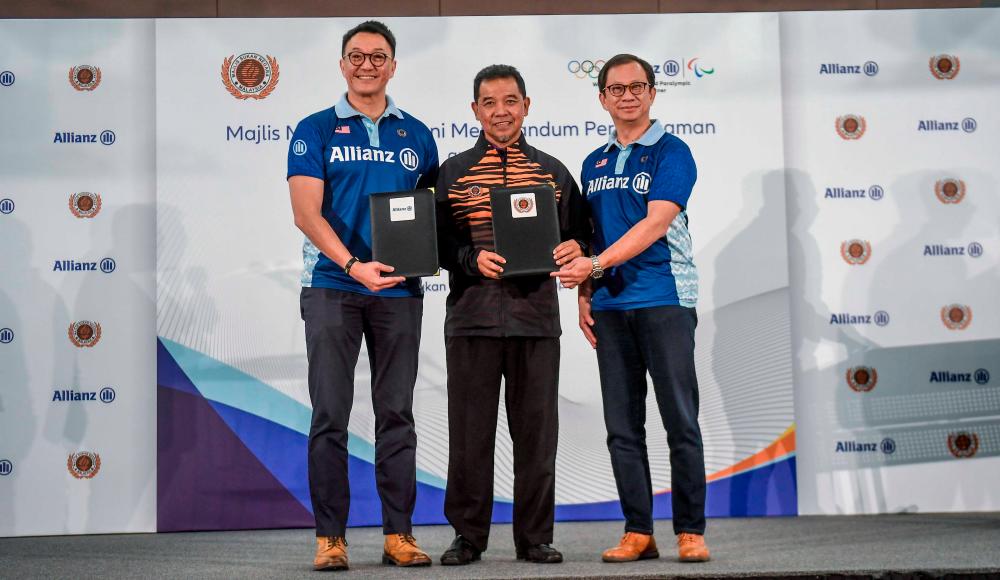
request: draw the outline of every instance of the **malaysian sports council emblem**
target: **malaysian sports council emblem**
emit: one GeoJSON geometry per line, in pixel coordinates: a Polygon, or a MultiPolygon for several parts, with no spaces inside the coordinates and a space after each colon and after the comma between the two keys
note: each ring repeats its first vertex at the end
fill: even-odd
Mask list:
{"type": "Polygon", "coordinates": [[[963,431],[962,432],[952,433],[948,435],[947,440],[948,447],[953,456],[957,458],[971,458],[977,453],[979,446],[979,438],[977,433],[963,431]]]}
{"type": "Polygon", "coordinates": [[[932,75],[936,78],[942,80],[950,80],[955,78],[959,72],[960,68],[960,62],[957,56],[943,54],[929,58],[929,68],[932,75]]]}
{"type": "Polygon", "coordinates": [[[71,342],[76,346],[80,348],[89,348],[94,346],[101,340],[101,325],[97,322],[82,320],[69,325],[68,332],[68,336],[71,342]]]}
{"type": "Polygon", "coordinates": [[[935,194],[939,201],[946,204],[956,204],[961,202],[966,193],[966,186],[963,180],[948,178],[940,180],[935,183],[935,194]]]}
{"type": "Polygon", "coordinates": [[[70,68],[68,78],[70,84],[78,91],[92,91],[98,87],[101,81],[101,72],[100,68],[89,65],[79,65],[70,68]]]}
{"type": "Polygon", "coordinates": [[[836,129],[839,136],[846,140],[856,140],[861,138],[865,132],[866,128],[866,122],[863,116],[851,114],[847,114],[837,118],[836,123],[836,129]]]}
{"type": "Polygon", "coordinates": [[[845,241],[841,243],[841,254],[843,259],[850,265],[861,265],[866,263],[871,256],[871,246],[869,242],[865,240],[855,239],[845,241]]]}
{"type": "Polygon", "coordinates": [[[93,218],[100,212],[102,205],[101,197],[98,193],[84,192],[73,193],[69,198],[69,208],[72,214],[78,218],[93,218]]]}
{"type": "Polygon", "coordinates": [[[947,328],[951,330],[963,330],[967,328],[971,322],[972,318],[972,311],[970,307],[960,304],[951,304],[941,308],[940,315],[942,321],[947,328]]]}
{"type": "Polygon", "coordinates": [[[69,454],[67,461],[67,469],[72,476],[78,479],[90,479],[97,475],[101,466],[101,460],[98,453],[86,451],[69,454]]]}
{"type": "Polygon", "coordinates": [[[225,59],[221,68],[221,75],[223,83],[229,93],[236,98],[241,100],[250,99],[263,99],[270,95],[276,87],[279,79],[279,68],[277,60],[269,55],[265,56],[255,53],[244,53],[238,56],[231,56],[225,59]]]}
{"type": "Polygon", "coordinates": [[[855,392],[867,392],[873,390],[877,383],[878,375],[875,368],[864,366],[850,367],[846,373],[846,378],[848,386],[855,392]]]}

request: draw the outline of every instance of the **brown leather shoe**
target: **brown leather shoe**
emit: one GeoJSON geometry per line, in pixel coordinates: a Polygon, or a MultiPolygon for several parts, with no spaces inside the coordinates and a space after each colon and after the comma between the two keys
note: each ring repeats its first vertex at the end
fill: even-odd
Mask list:
{"type": "Polygon", "coordinates": [[[344,537],[317,537],[317,551],[314,560],[314,570],[348,570],[348,561],[346,549],[347,545],[344,537]]]}
{"type": "Polygon", "coordinates": [[[431,558],[423,551],[418,547],[413,536],[409,534],[391,534],[385,536],[384,551],[382,560],[383,564],[391,564],[402,567],[417,566],[431,566],[431,558]]]}
{"type": "Polygon", "coordinates": [[[677,543],[680,562],[705,562],[710,560],[710,553],[705,543],[703,535],[691,533],[680,533],[677,537],[677,543]]]}
{"type": "Polygon", "coordinates": [[[659,558],[654,536],[632,532],[626,532],[621,539],[618,545],[602,552],[602,560],[605,562],[627,562],[645,559],[659,558]]]}

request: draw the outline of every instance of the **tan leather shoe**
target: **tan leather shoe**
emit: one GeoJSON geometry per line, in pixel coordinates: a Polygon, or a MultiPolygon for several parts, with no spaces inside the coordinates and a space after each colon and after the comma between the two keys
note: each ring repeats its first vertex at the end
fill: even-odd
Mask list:
{"type": "Polygon", "coordinates": [[[626,532],[621,539],[618,545],[602,552],[602,560],[605,562],[629,562],[644,559],[659,558],[654,536],[632,532],[626,532]]]}
{"type": "Polygon", "coordinates": [[[314,570],[348,570],[347,545],[345,539],[342,537],[317,537],[317,551],[314,560],[314,570]]]}
{"type": "Polygon", "coordinates": [[[677,537],[677,542],[679,558],[680,562],[707,562],[710,558],[710,553],[705,543],[703,535],[691,533],[680,533],[677,537]]]}
{"type": "Polygon", "coordinates": [[[382,560],[383,564],[391,564],[402,567],[417,566],[427,566],[431,565],[431,560],[429,556],[418,547],[413,536],[409,534],[390,534],[385,536],[384,551],[382,560]]]}

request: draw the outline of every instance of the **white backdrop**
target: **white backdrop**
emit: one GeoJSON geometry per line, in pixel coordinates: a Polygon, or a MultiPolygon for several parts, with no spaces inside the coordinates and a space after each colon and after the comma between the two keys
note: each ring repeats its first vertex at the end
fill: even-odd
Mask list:
{"type": "MultiPolygon", "coordinates": [[[[470,146],[472,76],[484,65],[502,62],[520,67],[533,103],[526,125],[530,142],[561,159],[575,175],[584,156],[606,138],[596,132],[608,122],[590,78],[577,65],[629,50],[656,64],[659,94],[652,114],[690,144],[701,173],[690,203],[691,227],[701,278],[697,356],[708,472],[716,482],[777,460],[796,460],[801,513],[997,510],[1000,324],[997,313],[1000,200],[994,158],[1000,73],[1000,11],[979,10],[713,15],[659,15],[385,19],[399,38],[399,66],[389,94],[435,131],[442,157],[470,146]],[[949,330],[940,319],[942,306],[963,305],[973,314],[965,330],[949,330]],[[837,117],[864,116],[865,134],[850,141],[837,135],[837,117]],[[931,57],[957,56],[958,75],[939,81],[928,68],[931,57]],[[934,183],[960,179],[966,196],[958,203],[939,202],[934,183]],[[830,324],[831,314],[865,316],[888,312],[890,324],[830,324]],[[924,256],[924,246],[982,247],[980,256],[924,256]],[[850,265],[841,255],[841,245],[867,241],[870,255],[864,264],[850,265]],[[877,383],[853,390],[845,377],[862,365],[877,372],[877,383]],[[920,131],[919,120],[959,123],[958,131],[920,131]],[[825,197],[836,188],[882,192],[874,197],[825,197]],[[961,130],[965,118],[976,119],[975,131],[961,130]]],[[[155,335],[207,400],[303,434],[309,429],[303,334],[297,306],[301,235],[292,224],[284,177],[289,125],[335,102],[345,87],[337,67],[342,33],[360,19],[0,22],[0,357],[0,536],[156,530],[155,335]],[[226,58],[250,52],[272,57],[277,64],[265,99],[235,99],[219,76],[226,58]],[[72,346],[66,328],[82,320],[101,323],[101,340],[90,349],[72,346]],[[94,218],[76,218],[67,206],[72,193],[100,193],[102,209],[94,218]],[[90,91],[73,88],[66,73],[81,64],[101,68],[101,83],[90,91]],[[101,468],[89,478],[76,478],[65,461],[82,452],[100,455],[101,468]],[[99,262],[115,259],[113,273],[53,271],[55,261],[99,262]],[[53,143],[55,133],[99,134],[114,130],[116,143],[53,143]],[[57,401],[55,392],[97,393],[113,387],[115,401],[57,401]]],[[[562,293],[563,339],[557,500],[562,507],[613,501],[616,495],[604,442],[594,357],[577,330],[573,292],[562,293]]],[[[419,481],[440,489],[448,464],[442,323],[447,277],[427,278],[423,349],[416,396],[419,481]]],[[[371,460],[373,432],[367,365],[362,352],[352,425],[351,455],[371,460]]],[[[655,489],[670,488],[665,436],[653,419],[648,431],[655,489]]],[[[496,463],[496,498],[511,498],[510,442],[501,416],[496,463]]]]}
{"type": "MultiPolygon", "coordinates": [[[[701,172],[690,206],[691,228],[701,277],[699,371],[709,474],[721,471],[767,447],[793,425],[792,414],[782,162],[777,14],[620,17],[609,27],[607,17],[545,17],[385,19],[398,38],[398,69],[389,89],[397,104],[435,130],[442,159],[474,144],[467,127],[479,127],[470,109],[474,73],[489,63],[510,63],[520,68],[533,104],[525,123],[529,142],[561,159],[576,176],[585,155],[608,139],[596,132],[611,122],[598,102],[594,79],[572,75],[567,64],[629,50],[647,57],[661,69],[660,83],[685,78],[689,86],[664,86],[653,111],[659,121],[708,133],[681,135],[692,147],[701,172]],[[761,340],[738,347],[725,339],[762,318],[775,320],[776,329],[761,340]],[[673,77],[662,74],[662,62],[695,60],[716,72],[697,78],[693,68],[673,77]],[[748,367],[769,369],[751,385],[737,378],[748,367]],[[738,362],[716,352],[733,353],[748,348],[754,360],[738,362]],[[523,41],[516,44],[488,40],[507,38],[514,30],[523,41]],[[546,128],[563,136],[544,136],[546,128]]],[[[289,125],[336,102],[345,86],[337,65],[342,33],[358,20],[286,20],[276,29],[273,21],[167,20],[157,22],[159,255],[160,285],[159,335],[242,371],[304,405],[308,405],[302,322],[297,318],[301,235],[293,226],[284,178],[289,125]],[[265,100],[237,100],[224,89],[218,74],[224,57],[251,50],[279,61],[280,83],[265,100]],[[256,143],[225,138],[243,128],[276,128],[280,138],[256,143]],[[186,75],[188,83],[167,82],[186,75]]],[[[562,293],[564,339],[560,394],[560,447],[557,470],[557,502],[569,505],[617,498],[603,431],[595,357],[576,326],[575,290],[562,293]]],[[[447,425],[442,326],[448,275],[429,278],[415,408],[418,436],[418,465],[426,482],[440,482],[447,473],[447,425]]],[[[361,355],[350,431],[369,445],[375,439],[366,359],[361,355]]],[[[496,458],[496,496],[509,500],[512,495],[511,454],[505,419],[501,417],[496,458]]],[[[669,489],[669,464],[663,427],[651,419],[649,433],[655,489],[669,489]]],[[[233,392],[219,392],[219,401],[229,401],[233,392]]],[[[652,397],[649,417],[658,417],[652,397]]]]}
{"type": "Polygon", "coordinates": [[[0,328],[11,328],[13,341],[0,345],[0,461],[9,461],[11,473],[0,476],[0,535],[31,535],[155,530],[156,473],[155,378],[155,236],[154,95],[151,81],[153,21],[0,21],[0,71],[8,71],[13,82],[0,88],[0,199],[10,199],[13,210],[0,216],[0,328]],[[67,337],[70,325],[85,320],[101,326],[100,338],[89,347],[76,347],[67,337]],[[77,90],[69,80],[70,69],[86,64],[101,69],[100,83],[89,90],[77,90]],[[100,195],[100,210],[92,217],[76,217],[70,210],[71,195],[85,192],[100,195]],[[78,479],[66,465],[71,454],[88,453],[99,469],[78,479]],[[65,262],[95,263],[97,270],[54,270],[65,262]],[[94,136],[94,142],[61,142],[65,133],[94,136]],[[104,131],[114,132],[115,141],[108,146],[99,140],[104,131]],[[99,269],[106,257],[115,261],[109,274],[99,269]]]}
{"type": "Polygon", "coordinates": [[[800,513],[997,510],[1000,506],[1000,364],[1000,220],[996,152],[1000,144],[996,108],[1000,93],[1000,13],[994,10],[782,14],[782,39],[794,335],[797,365],[796,416],[798,425],[800,513]],[[866,132],[857,140],[843,140],[836,132],[836,117],[855,114],[866,119],[866,132]],[[971,308],[971,321],[964,330],[949,330],[941,320],[941,309],[955,303],[971,308]],[[959,203],[942,203],[935,194],[935,184],[947,178],[964,181],[967,194],[959,203]],[[870,256],[864,264],[850,265],[841,255],[841,244],[853,239],[869,242],[870,256]],[[862,365],[874,370],[878,378],[869,391],[851,389],[845,376],[862,365]],[[931,58],[951,54],[960,70],[952,79],[937,79],[930,70],[931,58]],[[831,324],[831,314],[872,315],[879,310],[888,314],[888,323],[831,324]],[[954,450],[959,454],[975,451],[971,458],[955,457],[947,441],[964,433],[979,446],[954,450]],[[926,246],[960,246],[965,255],[925,255],[926,246]],[[923,121],[954,122],[957,131],[921,131],[923,121]],[[857,66],[857,74],[824,74],[825,65],[857,66]],[[827,197],[836,188],[862,190],[865,198],[827,197]],[[934,372],[969,378],[958,382],[937,381],[934,372]],[[961,128],[965,118],[976,120],[972,133],[961,128]],[[865,62],[876,63],[877,74],[865,74],[865,62]],[[977,370],[985,370],[990,378],[977,383],[977,370]],[[977,257],[968,249],[977,243],[984,251],[977,257]],[[857,444],[869,444],[868,451],[849,450],[857,444]],[[868,190],[881,187],[881,198],[868,190]]]}

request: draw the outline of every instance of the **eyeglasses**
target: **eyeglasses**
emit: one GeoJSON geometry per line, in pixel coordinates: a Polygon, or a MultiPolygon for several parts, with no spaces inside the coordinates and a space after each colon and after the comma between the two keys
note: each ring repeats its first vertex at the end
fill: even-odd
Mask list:
{"type": "Polygon", "coordinates": [[[354,51],[344,56],[349,61],[351,65],[358,67],[363,65],[366,59],[370,60],[373,67],[378,68],[384,65],[389,58],[389,56],[383,53],[378,52],[369,54],[358,51],[354,51]]]}
{"type": "Polygon", "coordinates": [[[628,85],[620,84],[614,84],[606,86],[604,90],[615,97],[620,97],[624,95],[626,88],[633,95],[640,96],[648,87],[652,87],[649,83],[641,82],[634,82],[628,85]]]}

